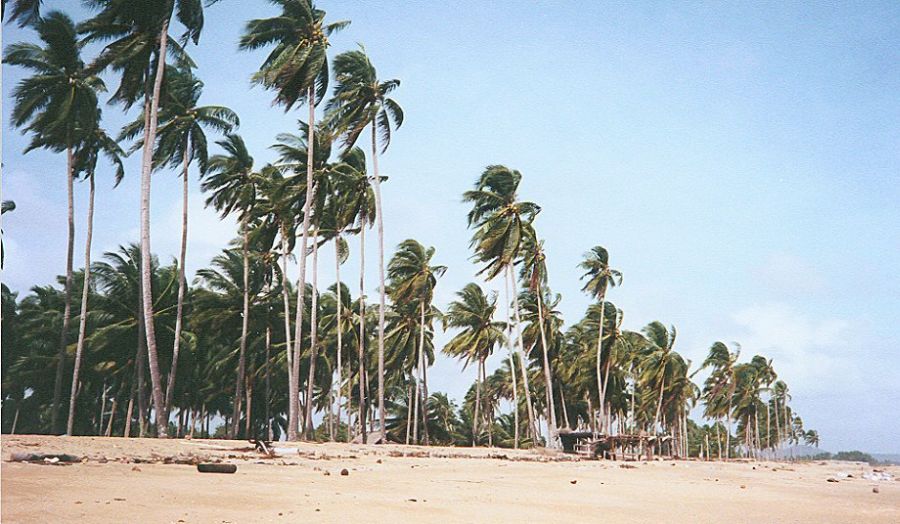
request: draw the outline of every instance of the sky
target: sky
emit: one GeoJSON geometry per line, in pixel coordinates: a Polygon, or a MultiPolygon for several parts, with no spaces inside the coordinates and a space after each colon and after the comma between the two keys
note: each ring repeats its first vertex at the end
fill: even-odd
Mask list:
{"type": "MultiPolygon", "coordinates": [[[[436,288],[436,304],[443,309],[465,284],[475,279],[462,196],[488,164],[503,164],[522,172],[521,197],[543,207],[534,225],[546,243],[551,287],[563,297],[560,308],[568,325],[579,321],[591,299],[581,292],[579,261],[592,246],[604,245],[625,281],[608,296],[624,313],[624,328],[637,330],[655,319],[677,328],[676,349],[698,366],[714,341],[739,342],[743,362],[758,353],[773,359],[777,373],[790,387],[794,406],[807,427],[819,430],[822,449],[900,453],[894,434],[900,433],[900,355],[895,344],[900,308],[900,7],[894,2],[835,3],[763,2],[744,3],[582,2],[321,2],[330,20],[351,19],[352,25],[332,37],[331,56],[363,43],[382,77],[402,80],[395,97],[407,115],[379,166],[389,180],[383,187],[386,253],[409,237],[436,248],[435,262],[450,267],[436,288]]],[[[31,286],[48,283],[65,270],[65,156],[39,151],[22,156],[26,138],[8,126],[12,89],[24,72],[3,64],[3,199],[14,199],[18,208],[3,219],[6,260],[2,281],[23,296],[31,286]]],[[[247,19],[274,16],[276,9],[263,1],[231,1],[209,6],[200,45],[188,49],[206,86],[200,103],[228,105],[241,116],[240,130],[259,166],[277,159],[270,147],[279,132],[296,132],[305,107],[288,113],[272,104],[273,95],[249,81],[266,54],[238,52],[237,41],[247,19]]],[[[109,168],[99,172],[93,257],[139,239],[139,154],[127,160],[126,179],[114,190],[109,168]]],[[[189,272],[204,266],[235,236],[236,225],[205,208],[195,169],[191,173],[189,272]]],[[[153,177],[151,247],[165,261],[176,257],[180,239],[180,183],[174,172],[160,171],[153,177]]],[[[429,374],[430,388],[460,399],[476,375],[456,361],[440,356],[429,374]]],[[[76,262],[82,258],[87,187],[76,186],[76,262]]],[[[376,235],[370,234],[366,253],[369,296],[377,296],[376,235]]],[[[114,132],[136,115],[106,104],[103,124],[114,132]]],[[[79,21],[90,14],[79,3],[47,0],[44,9],[62,8],[79,21]]],[[[34,39],[33,32],[3,25],[3,44],[34,39]]],[[[320,279],[333,280],[331,249],[322,253],[320,279]]],[[[358,241],[353,239],[344,274],[357,274],[358,241]]],[[[439,347],[453,334],[438,335],[439,347]]],[[[501,291],[500,280],[485,285],[501,291]]],[[[499,352],[488,365],[500,365],[499,352]]]]}

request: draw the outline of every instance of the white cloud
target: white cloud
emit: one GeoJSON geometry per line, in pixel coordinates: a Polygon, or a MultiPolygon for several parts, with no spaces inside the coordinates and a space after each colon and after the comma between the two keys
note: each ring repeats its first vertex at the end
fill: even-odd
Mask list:
{"type": "Polygon", "coordinates": [[[774,360],[774,365],[780,376],[796,391],[815,392],[839,389],[850,386],[860,378],[860,371],[851,355],[859,355],[859,348],[854,347],[850,334],[850,323],[843,319],[829,318],[815,319],[782,302],[747,307],[734,314],[731,319],[740,327],[733,339],[741,342],[744,353],[741,360],[747,360],[757,353],[774,360]]]}

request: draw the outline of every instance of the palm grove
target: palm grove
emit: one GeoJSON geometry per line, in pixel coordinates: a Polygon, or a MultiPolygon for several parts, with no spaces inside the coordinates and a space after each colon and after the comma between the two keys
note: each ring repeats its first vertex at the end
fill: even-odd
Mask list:
{"type": "Polygon", "coordinates": [[[534,224],[541,207],[518,197],[522,174],[499,164],[487,167],[463,197],[478,276],[503,290],[503,295],[470,282],[443,308],[433,302],[445,268],[434,261],[435,250],[413,239],[402,241],[388,260],[384,250],[382,182],[377,163],[405,115],[393,96],[401,81],[380,78],[364,47],[329,57],[329,40],[350,24],[331,20],[308,0],[276,0],[279,16],[247,22],[238,49],[268,52],[251,81],[271,92],[276,104],[299,115],[297,129],[277,136],[275,163],[259,165],[238,132],[239,118],[229,107],[199,105],[204,83],[195,76],[190,47],[199,43],[203,27],[203,0],[93,1],[94,16],[77,24],[60,11],[39,12],[40,2],[19,0],[4,14],[36,31],[36,41],[8,45],[3,61],[30,73],[15,88],[11,124],[30,137],[26,152],[40,147],[65,155],[68,229],[65,273],[55,285],[36,286],[23,299],[3,285],[2,423],[4,432],[140,436],[206,436],[343,441],[383,432],[396,443],[553,447],[556,431],[577,428],[602,432],[670,434],[670,454],[727,458],[736,453],[753,454],[801,441],[817,445],[818,437],[791,408],[789,390],[764,356],[740,363],[738,350],[716,341],[696,370],[676,351],[676,329],[654,321],[639,331],[623,330],[623,313],[606,295],[623,281],[603,246],[590,249],[580,265],[585,291],[594,301],[579,321],[566,327],[557,308],[562,298],[551,290],[543,240],[534,224]],[[96,176],[114,186],[125,175],[121,158],[141,152],[140,239],[93,261],[91,247],[96,176]],[[238,222],[235,240],[188,282],[184,267],[189,243],[188,191],[191,174],[199,174],[207,205],[238,222]],[[166,264],[153,255],[150,242],[151,173],[170,172],[183,180],[181,246],[178,258],[166,264]],[[477,379],[459,405],[441,392],[428,392],[428,371],[438,351],[476,369],[477,379]],[[75,181],[88,183],[83,266],[75,269],[75,181]],[[109,102],[136,117],[113,137],[102,126],[101,101],[108,89],[102,77],[116,80],[109,102]],[[366,234],[377,234],[377,282],[366,282],[366,234]],[[334,264],[335,282],[319,282],[319,264],[322,253],[334,264]],[[360,272],[343,282],[340,269],[350,256],[358,257],[360,272]],[[437,330],[448,330],[451,338],[443,348],[434,347],[437,330]],[[490,374],[485,362],[500,352],[503,364],[490,374]],[[688,415],[700,403],[706,424],[698,425],[688,415]],[[101,45],[97,57],[81,56],[88,43],[101,45]],[[691,378],[703,368],[709,377],[698,387],[691,378]]]}

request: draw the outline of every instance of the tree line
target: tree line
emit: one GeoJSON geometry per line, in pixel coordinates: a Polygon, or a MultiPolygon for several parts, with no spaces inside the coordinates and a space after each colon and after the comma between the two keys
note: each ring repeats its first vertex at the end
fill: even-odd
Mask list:
{"type": "Polygon", "coordinates": [[[13,1],[10,19],[34,29],[39,43],[14,43],[5,49],[3,61],[32,73],[16,86],[11,123],[31,138],[25,152],[42,147],[66,155],[68,234],[65,273],[55,285],[36,286],[22,299],[3,286],[3,431],[46,432],[71,434],[349,440],[383,432],[393,441],[428,444],[520,446],[554,445],[558,430],[587,429],[603,433],[671,434],[671,454],[727,458],[737,453],[755,454],[800,441],[819,443],[791,408],[788,387],[762,355],[740,363],[738,350],[716,341],[696,370],[675,350],[676,328],[654,321],[636,332],[623,329],[623,313],[606,295],[622,282],[622,273],[610,266],[608,251],[599,245],[589,250],[581,264],[583,291],[595,300],[579,321],[567,327],[557,309],[562,297],[551,290],[543,240],[534,225],[541,206],[518,198],[522,173],[501,165],[488,166],[463,196],[479,278],[503,286],[503,295],[469,282],[444,309],[434,302],[434,291],[447,268],[432,261],[436,251],[412,238],[400,243],[390,258],[385,255],[381,176],[377,164],[405,115],[393,96],[401,81],[380,78],[364,47],[328,58],[329,38],[349,26],[349,21],[332,22],[309,0],[278,0],[279,16],[248,21],[238,48],[269,51],[252,81],[268,89],[285,111],[307,106],[295,132],[276,136],[277,161],[259,166],[238,132],[240,117],[227,107],[198,105],[203,88],[188,50],[201,39],[204,6],[201,0],[93,1],[94,16],[77,24],[61,11],[40,12],[40,1],[13,1]],[[115,184],[125,176],[122,157],[141,151],[140,240],[93,260],[91,249],[96,172],[107,165],[115,184]],[[190,171],[199,173],[207,205],[239,222],[234,240],[188,283],[184,268],[189,240],[188,198],[190,171]],[[164,264],[151,252],[149,210],[152,172],[170,170],[182,177],[182,245],[177,259],[164,264]],[[438,350],[476,368],[478,378],[458,405],[445,394],[428,390],[428,372],[438,350]],[[119,79],[109,101],[138,115],[113,138],[102,126],[103,72],[119,79]],[[74,181],[86,181],[89,191],[83,266],[75,270],[74,181]],[[373,228],[377,237],[377,302],[367,296],[365,234],[373,228]],[[319,257],[323,248],[333,253],[336,282],[318,282],[319,257]],[[341,280],[341,266],[354,253],[359,262],[358,286],[341,280]],[[85,43],[103,43],[100,53],[88,60],[81,55],[85,43]],[[707,425],[697,425],[688,415],[701,401],[707,425]],[[503,364],[489,375],[485,361],[501,350],[503,364]],[[434,347],[438,329],[453,334],[443,349],[434,347]],[[710,373],[701,388],[692,379],[703,368],[710,373]],[[297,266],[297,280],[288,277],[292,265],[297,266]],[[210,139],[219,152],[209,155],[210,139]]]}

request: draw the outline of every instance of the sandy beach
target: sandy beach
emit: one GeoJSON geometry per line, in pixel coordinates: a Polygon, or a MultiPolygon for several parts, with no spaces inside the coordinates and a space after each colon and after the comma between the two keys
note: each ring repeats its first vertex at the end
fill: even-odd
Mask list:
{"type": "MultiPolygon", "coordinates": [[[[2,522],[157,522],[164,523],[337,522],[351,519],[366,522],[566,522],[886,522],[900,522],[900,482],[865,480],[862,475],[873,470],[869,465],[854,463],[783,464],[771,462],[705,463],[696,461],[614,462],[573,460],[550,452],[404,446],[366,446],[343,444],[278,444],[279,458],[266,458],[242,441],[126,439],[86,437],[3,436],[2,441],[2,522]],[[70,465],[11,462],[13,453],[68,453],[82,460],[70,465]],[[188,462],[200,460],[235,463],[236,474],[201,474],[188,462]]],[[[885,469],[897,478],[900,467],[885,469]]]]}

